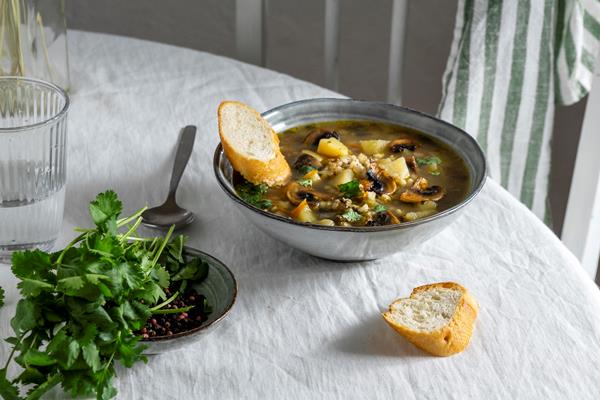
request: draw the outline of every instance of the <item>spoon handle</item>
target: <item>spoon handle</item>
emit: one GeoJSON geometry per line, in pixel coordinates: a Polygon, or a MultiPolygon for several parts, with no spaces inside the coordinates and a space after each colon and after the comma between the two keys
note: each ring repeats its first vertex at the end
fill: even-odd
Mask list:
{"type": "Polygon", "coordinates": [[[176,191],[183,173],[190,157],[192,152],[196,133],[196,127],[189,125],[184,128],[181,133],[175,158],[169,190],[169,198],[174,200],[176,191]]]}

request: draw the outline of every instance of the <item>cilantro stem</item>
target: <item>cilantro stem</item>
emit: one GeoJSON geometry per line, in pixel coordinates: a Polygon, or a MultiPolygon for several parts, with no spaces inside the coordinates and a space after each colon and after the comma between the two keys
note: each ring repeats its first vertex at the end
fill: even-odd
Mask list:
{"type": "Polygon", "coordinates": [[[117,220],[117,227],[121,227],[125,225],[134,220],[138,219],[141,215],[141,214],[149,207],[145,206],[130,216],[117,220]]]}
{"type": "Polygon", "coordinates": [[[169,309],[162,309],[154,311],[153,314],[163,315],[164,314],[168,314],[181,313],[186,312],[195,307],[194,305],[190,305],[192,306],[181,307],[183,308],[169,309]]]}
{"type": "Polygon", "coordinates": [[[131,226],[129,230],[124,234],[124,238],[127,239],[131,236],[132,233],[136,231],[137,227],[141,224],[142,220],[141,216],[140,218],[139,216],[133,226],[131,226]]]}
{"type": "Polygon", "coordinates": [[[112,362],[115,355],[116,351],[112,353],[108,361],[105,366],[104,365],[103,371],[106,371],[108,369],[112,362]]]}
{"type": "Polygon", "coordinates": [[[77,232],[84,233],[95,231],[95,229],[89,228],[81,228],[75,227],[77,228],[73,228],[73,231],[77,232]]]}
{"type": "Polygon", "coordinates": [[[167,245],[174,231],[176,225],[172,225],[171,227],[164,238],[160,247],[155,255],[155,256],[152,263],[152,267],[154,267],[158,261],[159,258],[166,245],[167,245]]]}
{"type": "Polygon", "coordinates": [[[88,235],[88,232],[86,232],[81,234],[71,241],[62,251],[57,259],[56,264],[57,267],[60,266],[64,257],[65,253],[77,243],[83,239],[88,235]]]}
{"type": "Polygon", "coordinates": [[[60,373],[56,373],[53,375],[51,375],[47,381],[41,384],[40,384],[27,394],[27,399],[39,399],[41,396],[59,383],[62,377],[60,373]]]}
{"type": "Polygon", "coordinates": [[[152,240],[147,238],[141,238],[134,236],[117,235],[121,239],[126,239],[126,241],[146,242],[152,242],[152,240]]]}
{"type": "Polygon", "coordinates": [[[149,310],[154,313],[156,311],[167,305],[173,301],[179,294],[179,291],[178,291],[169,298],[162,303],[151,308],[149,310]]]}
{"type": "Polygon", "coordinates": [[[7,370],[8,365],[9,365],[16,350],[19,346],[21,343],[21,339],[24,334],[18,338],[18,340],[17,344],[14,345],[8,358],[3,369],[6,370],[7,370]]]}

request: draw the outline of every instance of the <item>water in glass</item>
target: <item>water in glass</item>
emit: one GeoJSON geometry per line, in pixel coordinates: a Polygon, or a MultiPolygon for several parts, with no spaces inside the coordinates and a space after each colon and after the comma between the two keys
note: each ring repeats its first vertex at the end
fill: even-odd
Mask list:
{"type": "Polygon", "coordinates": [[[63,217],[66,176],[66,114],[68,106],[68,99],[65,93],[56,86],[40,81],[21,78],[0,77],[0,262],[7,262],[13,251],[36,248],[47,250],[51,249],[59,233],[63,217]]]}

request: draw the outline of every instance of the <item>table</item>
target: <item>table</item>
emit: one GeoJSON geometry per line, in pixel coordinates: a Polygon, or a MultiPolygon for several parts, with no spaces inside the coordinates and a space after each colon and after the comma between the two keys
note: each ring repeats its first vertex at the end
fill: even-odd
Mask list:
{"type": "MultiPolygon", "coordinates": [[[[184,351],[152,357],[149,362],[130,369],[119,368],[117,384],[120,399],[334,399],[557,398],[591,399],[600,397],[600,293],[573,256],[550,230],[496,183],[489,180],[481,194],[455,224],[417,250],[367,263],[336,263],[313,258],[273,240],[245,222],[218,187],[211,168],[212,154],[217,143],[216,108],[221,99],[238,99],[261,110],[299,99],[339,95],[288,76],[201,52],[132,39],[73,31],[69,37],[73,90],[69,120],[68,185],[65,220],[58,246],[71,240],[73,227],[88,224],[87,204],[99,192],[111,187],[119,193],[128,212],[146,204],[159,204],[165,197],[179,128],[190,123],[199,127],[194,151],[178,192],[181,204],[197,213],[197,221],[187,233],[191,245],[215,255],[231,267],[239,282],[239,299],[228,319],[202,341],[184,351]],[[470,289],[481,305],[472,344],[461,354],[447,358],[430,357],[408,343],[385,324],[380,314],[394,298],[408,295],[415,285],[447,280],[457,281],[470,289]]],[[[15,282],[7,266],[0,266],[0,284],[7,289],[7,305],[0,310],[0,337],[10,336],[9,322],[17,297],[15,282]]],[[[7,358],[8,345],[1,342],[0,360],[7,358]]]]}

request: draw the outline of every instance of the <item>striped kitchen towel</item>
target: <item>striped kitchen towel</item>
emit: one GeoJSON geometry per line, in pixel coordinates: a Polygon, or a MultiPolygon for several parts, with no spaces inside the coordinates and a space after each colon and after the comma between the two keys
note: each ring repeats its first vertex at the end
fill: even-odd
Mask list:
{"type": "Polygon", "coordinates": [[[486,153],[491,177],[499,182],[541,218],[549,222],[549,210],[547,206],[548,177],[550,168],[550,144],[555,104],[571,104],[579,100],[589,92],[600,41],[600,2],[592,0],[459,0],[453,42],[443,81],[443,95],[439,111],[440,117],[459,126],[476,138],[486,153]]]}

